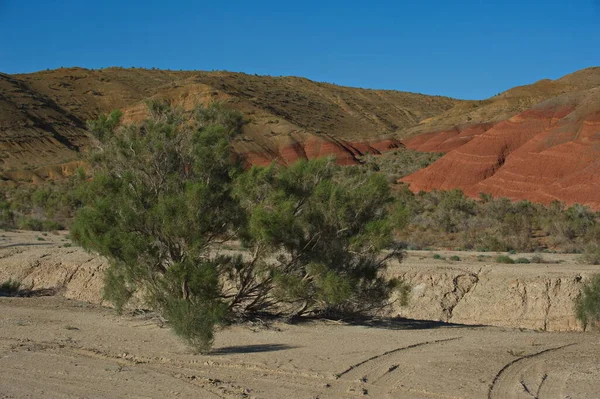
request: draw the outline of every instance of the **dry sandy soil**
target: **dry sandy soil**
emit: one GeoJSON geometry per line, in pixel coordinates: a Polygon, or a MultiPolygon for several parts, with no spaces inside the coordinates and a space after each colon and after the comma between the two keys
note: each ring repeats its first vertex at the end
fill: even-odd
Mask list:
{"type": "Polygon", "coordinates": [[[236,326],[218,334],[213,355],[195,355],[166,328],[162,328],[150,315],[117,316],[111,310],[59,297],[0,298],[0,398],[106,398],[129,397],[141,398],[190,397],[198,398],[241,397],[270,398],[342,398],[368,395],[377,398],[592,398],[600,389],[600,335],[593,333],[550,333],[420,322],[399,322],[382,325],[346,325],[323,321],[296,325],[274,324],[268,327],[254,325],[236,326]]]}
{"type": "MultiPolygon", "coordinates": [[[[222,398],[242,397],[263,398],[350,398],[355,397],[394,398],[592,398],[600,391],[600,335],[596,332],[552,332],[395,319],[353,325],[330,321],[310,321],[296,325],[278,323],[240,325],[218,332],[213,352],[208,355],[195,354],[151,313],[140,312],[117,316],[112,309],[55,295],[24,298],[0,298],[0,398],[163,398],[167,397],[222,398]]],[[[102,261],[76,248],[69,247],[64,234],[41,236],[37,233],[0,233],[0,281],[5,281],[7,273],[28,278],[37,289],[64,284],[63,294],[95,300],[102,261]],[[14,265],[29,269],[22,275],[18,275],[14,265]]],[[[469,288],[453,311],[458,312],[461,304],[474,306],[488,295],[487,285],[513,284],[506,277],[511,275],[535,297],[534,286],[551,287],[540,283],[537,274],[546,278],[561,270],[562,290],[568,273],[591,273],[597,270],[566,263],[561,265],[529,265],[521,269],[463,261],[458,267],[440,261],[437,267],[425,253],[414,253],[401,265],[394,266],[393,272],[409,274],[421,269],[413,283],[432,281],[431,300],[415,294],[414,303],[405,314],[412,315],[419,303],[436,310],[435,295],[443,296],[441,302],[448,301],[448,292],[436,294],[435,288],[461,279],[454,274],[474,269],[489,268],[489,273],[479,271],[475,288],[469,288]]],[[[529,312],[529,318],[496,317],[497,321],[518,325],[535,319],[535,313],[529,312]]],[[[457,294],[461,289],[448,286],[449,293],[457,294]]],[[[569,256],[555,255],[557,259],[569,260],[569,256]]],[[[554,300],[568,297],[559,292],[554,300]]],[[[534,305],[530,297],[528,309],[534,305]]]]}

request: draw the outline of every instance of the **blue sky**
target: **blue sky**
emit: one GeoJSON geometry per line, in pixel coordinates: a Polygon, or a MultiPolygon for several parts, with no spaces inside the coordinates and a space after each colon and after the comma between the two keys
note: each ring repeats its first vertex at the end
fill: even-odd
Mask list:
{"type": "Polygon", "coordinates": [[[7,73],[29,72],[64,66],[95,68],[113,66],[198,70],[226,70],[277,76],[291,75],[349,86],[390,89],[444,95],[460,98],[485,98],[517,85],[527,84],[543,78],[556,78],[582,68],[600,65],[600,0],[502,0],[326,1],[238,1],[72,0],[0,0],[0,71],[7,73]]]}

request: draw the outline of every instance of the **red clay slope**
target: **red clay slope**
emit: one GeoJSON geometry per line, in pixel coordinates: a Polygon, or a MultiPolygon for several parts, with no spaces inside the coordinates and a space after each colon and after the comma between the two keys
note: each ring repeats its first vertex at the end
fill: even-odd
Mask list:
{"type": "Polygon", "coordinates": [[[407,148],[422,152],[435,152],[446,153],[467,143],[475,137],[484,133],[496,124],[492,122],[480,123],[467,126],[455,126],[454,128],[437,132],[427,133],[416,136],[403,140],[403,143],[407,148]]]}
{"type": "Polygon", "coordinates": [[[468,195],[474,197],[483,192],[516,200],[525,199],[546,203],[556,200],[572,203],[582,203],[600,211],[600,87],[564,94],[546,101],[505,121],[496,124],[487,130],[482,126],[458,132],[444,132],[419,139],[418,137],[407,143],[409,147],[425,149],[425,145],[440,150],[451,147],[452,142],[458,145],[434,164],[401,180],[409,184],[412,191],[460,188],[468,195]],[[466,144],[460,145],[461,138],[466,144]]]}

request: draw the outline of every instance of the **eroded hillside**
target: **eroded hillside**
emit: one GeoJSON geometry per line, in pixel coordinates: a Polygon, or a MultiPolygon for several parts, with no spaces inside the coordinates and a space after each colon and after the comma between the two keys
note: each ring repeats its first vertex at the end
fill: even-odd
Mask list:
{"type": "Polygon", "coordinates": [[[524,98],[546,99],[507,119],[487,122],[476,125],[456,126],[453,131],[441,131],[414,137],[405,142],[408,147],[424,151],[448,152],[445,156],[430,166],[403,179],[414,191],[459,188],[472,197],[482,192],[514,199],[525,199],[547,203],[553,200],[586,204],[595,209],[600,209],[600,101],[600,68],[593,68],[570,75],[556,81],[542,81],[528,87],[519,87],[502,94],[489,101],[515,101],[524,98]]]}
{"type": "Polygon", "coordinates": [[[356,163],[356,156],[368,151],[375,152],[398,146],[394,133],[451,108],[460,101],[449,98],[391,91],[358,89],[314,82],[303,78],[258,76],[225,72],[180,72],[156,70],[112,68],[97,70],[78,68],[62,68],[57,70],[10,76],[1,74],[0,121],[4,149],[2,169],[5,179],[36,182],[46,176],[48,168],[79,158],[88,143],[84,133],[85,121],[115,109],[125,110],[127,119],[134,120],[144,112],[146,99],[168,100],[187,109],[216,100],[227,101],[228,105],[243,112],[248,120],[243,135],[234,145],[236,150],[245,155],[252,164],[264,164],[276,160],[287,163],[303,158],[335,155],[342,164],[356,163]]]}
{"type": "Polygon", "coordinates": [[[226,101],[228,105],[243,112],[247,120],[243,134],[233,145],[252,164],[263,165],[275,161],[286,164],[302,159],[334,155],[340,164],[354,164],[367,152],[376,154],[402,145],[419,151],[448,153],[429,167],[403,179],[414,191],[459,188],[473,197],[484,191],[497,196],[546,202],[556,199],[569,203],[582,202],[600,210],[600,182],[597,177],[600,171],[600,68],[589,68],[555,80],[542,80],[530,85],[516,87],[483,101],[463,101],[443,97],[393,91],[360,89],[315,82],[303,78],[258,76],[239,73],[153,70],[113,68],[90,70],[79,68],[62,68],[55,70],[12,76],[0,74],[0,171],[5,182],[37,182],[71,174],[78,167],[89,142],[85,133],[85,121],[116,108],[124,110],[126,121],[136,121],[144,116],[146,99],[167,100],[186,109],[215,100],[226,101]]]}

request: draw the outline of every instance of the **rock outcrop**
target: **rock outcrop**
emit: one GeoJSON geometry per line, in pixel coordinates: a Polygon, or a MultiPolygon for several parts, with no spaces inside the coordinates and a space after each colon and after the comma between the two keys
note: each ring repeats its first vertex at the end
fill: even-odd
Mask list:
{"type": "Polygon", "coordinates": [[[579,203],[585,204],[596,210],[600,210],[600,178],[598,172],[600,168],[600,87],[588,90],[568,93],[543,102],[532,108],[494,126],[484,131],[465,129],[466,135],[458,134],[449,138],[449,134],[444,132],[422,138],[422,143],[419,137],[407,142],[407,146],[428,149],[440,143],[437,147],[451,149],[444,157],[428,167],[402,179],[415,191],[423,190],[460,188],[468,195],[475,197],[481,192],[517,200],[527,199],[539,202],[548,203],[554,200],[564,201],[568,204],[579,203]],[[462,137],[466,143],[457,145],[452,139],[462,137]]]}

